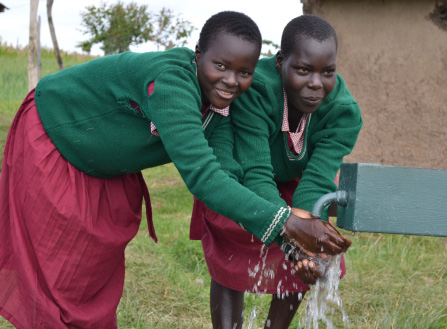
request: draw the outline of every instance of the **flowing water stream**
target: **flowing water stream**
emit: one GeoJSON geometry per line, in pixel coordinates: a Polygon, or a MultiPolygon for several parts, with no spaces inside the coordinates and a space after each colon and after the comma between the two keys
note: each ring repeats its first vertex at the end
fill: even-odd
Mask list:
{"type": "MultiPolygon", "coordinates": [[[[310,286],[310,291],[306,295],[306,300],[307,304],[305,314],[303,318],[299,320],[298,329],[318,329],[323,324],[322,328],[335,329],[333,321],[336,316],[341,316],[344,324],[344,328],[350,328],[349,320],[347,315],[343,308],[342,301],[340,297],[338,289],[340,280],[341,271],[340,267],[341,255],[330,256],[325,260],[318,258],[312,259],[316,262],[319,269],[324,269],[325,273],[324,278],[317,280],[316,284],[310,286]]],[[[255,294],[247,293],[246,297],[256,298],[259,293],[264,293],[257,288],[262,284],[263,280],[273,280],[275,275],[273,270],[266,267],[266,259],[268,252],[267,248],[263,247],[261,248],[259,261],[248,270],[249,276],[253,278],[257,278],[256,283],[252,290],[256,292],[255,294]]],[[[254,305],[250,312],[249,318],[243,326],[244,329],[258,329],[256,322],[258,314],[256,307],[254,305]]],[[[281,281],[278,285],[277,298],[283,298],[288,295],[288,292],[281,293],[281,281]]],[[[290,269],[291,276],[296,275],[294,269],[290,269]]],[[[301,293],[299,293],[297,298],[302,299],[301,293]]],[[[269,324],[267,321],[267,328],[269,324]]]]}
{"type": "Polygon", "coordinates": [[[325,277],[317,280],[316,284],[310,287],[310,292],[307,296],[307,305],[304,319],[301,320],[298,328],[313,329],[318,329],[321,322],[325,324],[325,328],[330,329],[334,329],[333,318],[335,317],[336,311],[340,312],[344,323],[346,327],[350,328],[349,320],[347,315],[343,308],[342,301],[339,294],[338,288],[340,280],[341,271],[340,267],[341,255],[329,256],[327,260],[317,259],[317,267],[322,268],[327,265],[325,277]]]}

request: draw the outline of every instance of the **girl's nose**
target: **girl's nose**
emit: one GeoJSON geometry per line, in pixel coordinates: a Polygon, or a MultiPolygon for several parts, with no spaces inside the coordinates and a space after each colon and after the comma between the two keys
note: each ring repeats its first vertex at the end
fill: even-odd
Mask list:
{"type": "Polygon", "coordinates": [[[311,75],[309,82],[309,87],[313,89],[319,89],[323,87],[321,76],[320,74],[316,73],[315,73],[311,75]]]}
{"type": "Polygon", "coordinates": [[[231,86],[237,86],[238,84],[237,73],[231,71],[227,71],[223,79],[223,81],[226,85],[231,86]]]}

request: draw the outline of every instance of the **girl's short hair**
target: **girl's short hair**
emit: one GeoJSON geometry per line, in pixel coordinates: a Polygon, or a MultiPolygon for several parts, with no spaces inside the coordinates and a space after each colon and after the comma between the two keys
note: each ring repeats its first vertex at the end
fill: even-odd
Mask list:
{"type": "Polygon", "coordinates": [[[262,44],[262,39],[260,31],[256,23],[248,16],[242,13],[233,11],[222,11],[210,17],[206,22],[201,30],[198,45],[202,52],[206,52],[214,39],[215,39],[216,35],[222,32],[228,33],[251,42],[259,46],[259,51],[261,50],[262,44]]]}
{"type": "Polygon", "coordinates": [[[338,48],[338,41],[335,29],[328,21],[321,17],[307,14],[296,17],[289,22],[284,29],[281,41],[281,50],[284,57],[286,57],[293,51],[297,40],[302,37],[309,37],[320,42],[325,41],[332,38],[334,40],[337,50],[338,48]]]}

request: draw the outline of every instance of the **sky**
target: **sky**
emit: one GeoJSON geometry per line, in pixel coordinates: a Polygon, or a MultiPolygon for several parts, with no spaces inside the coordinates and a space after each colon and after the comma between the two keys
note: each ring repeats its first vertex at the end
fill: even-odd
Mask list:
{"type": "MultiPolygon", "coordinates": [[[[209,17],[218,12],[225,10],[232,10],[242,12],[251,17],[259,26],[263,39],[272,41],[280,45],[282,30],[291,19],[302,14],[302,5],[300,0],[283,0],[277,5],[271,1],[249,0],[227,0],[223,1],[201,0],[120,0],[125,4],[135,2],[140,5],[144,4],[148,5],[148,11],[157,13],[164,7],[172,10],[175,15],[179,15],[183,18],[190,21],[196,29],[186,45],[193,50],[196,45],[201,27],[209,17]]],[[[94,5],[98,7],[101,3],[114,4],[119,0],[53,0],[52,14],[59,48],[65,51],[82,53],[81,49],[75,46],[80,42],[86,40],[90,37],[82,33],[81,12],[86,12],[85,7],[94,5]]],[[[9,8],[0,14],[0,41],[15,46],[24,46],[28,44],[29,30],[30,0],[0,0],[2,4],[9,8]]],[[[46,8],[46,0],[39,0],[38,15],[41,21],[41,47],[53,48],[47,21],[46,8]]],[[[131,47],[132,51],[141,52],[155,50],[154,45],[147,44],[131,47]]],[[[91,55],[104,55],[98,45],[92,48],[91,55]]]]}

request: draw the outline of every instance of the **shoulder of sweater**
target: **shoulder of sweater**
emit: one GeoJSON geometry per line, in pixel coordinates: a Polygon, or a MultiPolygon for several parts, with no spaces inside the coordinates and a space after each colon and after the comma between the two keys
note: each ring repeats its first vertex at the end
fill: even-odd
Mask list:
{"type": "Polygon", "coordinates": [[[263,97],[272,97],[276,98],[279,96],[282,100],[282,82],[281,77],[275,66],[275,61],[273,57],[268,58],[261,58],[259,61],[254,74],[253,81],[251,87],[247,91],[247,93],[252,94],[258,93],[263,97]]]}
{"type": "Polygon", "coordinates": [[[347,87],[345,82],[341,75],[337,73],[337,79],[335,87],[332,91],[328,97],[323,103],[323,105],[335,104],[344,105],[354,105],[358,106],[357,102],[347,87]]]}
{"type": "Polygon", "coordinates": [[[129,51],[117,55],[117,65],[122,65],[132,70],[143,72],[145,67],[152,69],[159,72],[171,68],[184,68],[191,71],[193,67],[195,71],[194,58],[194,53],[191,49],[184,47],[177,47],[179,48],[174,48],[164,51],[158,51],[139,53],[129,51]]]}
{"type": "MultiPolygon", "coordinates": [[[[173,89],[184,88],[185,84],[194,85],[194,89],[200,89],[196,73],[196,67],[194,57],[194,53],[191,49],[184,47],[179,47],[164,51],[141,53],[142,57],[141,61],[147,62],[146,71],[142,65],[132,68],[138,70],[139,74],[150,77],[159,84],[163,81],[165,84],[164,88],[173,89]]],[[[131,56],[135,56],[139,57],[139,53],[131,53],[131,56]]],[[[141,62],[138,58],[132,63],[141,62]]]]}
{"type": "Polygon", "coordinates": [[[314,122],[318,122],[322,120],[331,120],[330,118],[334,116],[338,117],[341,115],[346,115],[356,121],[361,121],[361,113],[360,108],[357,102],[352,95],[348,89],[341,75],[337,74],[337,80],[336,85],[334,89],[329,96],[321,105],[317,111],[313,113],[314,122]]]}
{"type": "Polygon", "coordinates": [[[281,76],[276,68],[275,61],[275,57],[267,57],[265,58],[261,58],[258,62],[254,75],[254,81],[265,84],[278,85],[278,81],[281,86],[281,76]]]}

